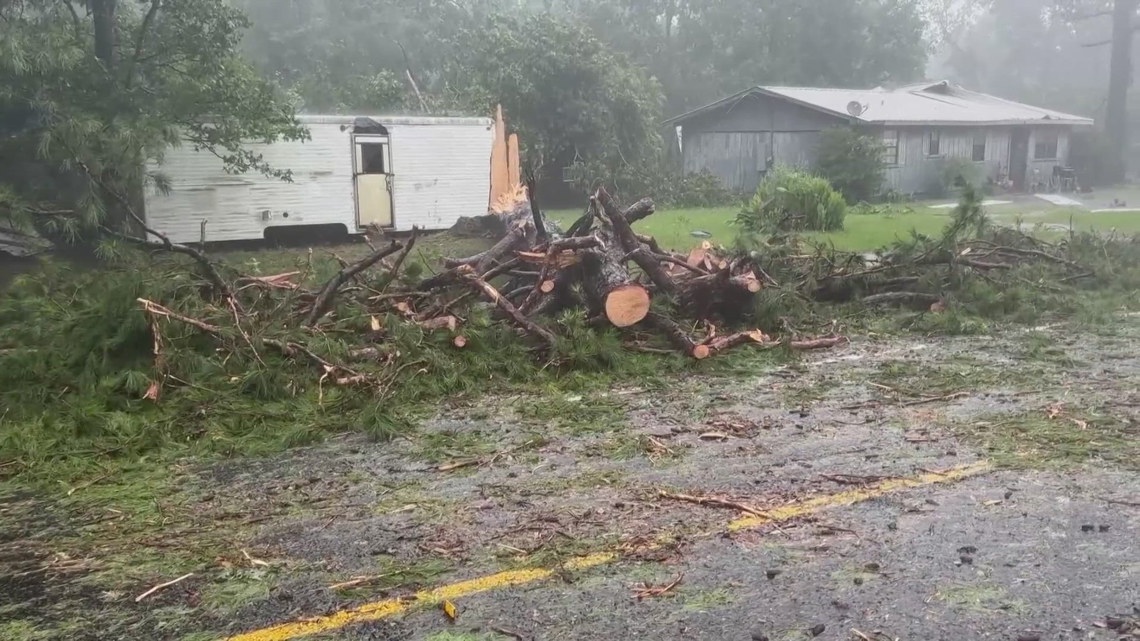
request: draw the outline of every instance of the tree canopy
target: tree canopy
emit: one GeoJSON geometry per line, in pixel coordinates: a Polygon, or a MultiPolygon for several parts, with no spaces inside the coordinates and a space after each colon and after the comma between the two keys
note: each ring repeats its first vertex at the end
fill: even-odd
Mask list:
{"type": "Polygon", "coordinates": [[[241,57],[238,47],[247,19],[223,0],[153,0],[120,4],[117,0],[90,0],[87,10],[62,0],[15,0],[0,4],[0,173],[0,215],[12,226],[33,226],[48,235],[74,237],[100,226],[111,232],[124,231],[133,221],[134,204],[147,179],[146,164],[160,159],[169,145],[186,144],[217,154],[234,171],[257,170],[288,177],[286,168],[271,168],[243,142],[304,137],[289,103],[241,57]]]}

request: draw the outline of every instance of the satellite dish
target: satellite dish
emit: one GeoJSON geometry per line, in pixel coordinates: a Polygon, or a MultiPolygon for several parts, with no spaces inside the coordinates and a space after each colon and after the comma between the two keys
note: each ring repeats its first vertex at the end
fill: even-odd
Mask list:
{"type": "Polygon", "coordinates": [[[867,107],[857,101],[853,100],[846,105],[847,112],[853,117],[858,118],[866,111],[867,107]]]}

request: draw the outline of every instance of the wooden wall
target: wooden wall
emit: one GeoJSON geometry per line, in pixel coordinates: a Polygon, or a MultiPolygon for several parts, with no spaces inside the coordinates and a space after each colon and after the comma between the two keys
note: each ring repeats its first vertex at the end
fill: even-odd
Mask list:
{"type": "MultiPolygon", "coordinates": [[[[898,165],[888,166],[886,174],[886,183],[888,187],[901,193],[912,194],[927,192],[940,182],[947,159],[961,158],[972,159],[975,128],[953,127],[937,128],[941,135],[939,155],[931,156],[927,154],[927,128],[921,127],[898,128],[899,142],[898,165]]],[[[1009,166],[1010,129],[1006,127],[988,127],[986,131],[985,161],[975,163],[980,167],[983,177],[997,179],[1002,169],[1009,166]]]]}
{"type": "MultiPolygon", "coordinates": [[[[932,157],[926,154],[926,135],[930,128],[918,127],[899,128],[899,164],[887,168],[886,185],[899,192],[909,194],[921,194],[930,190],[940,179],[947,159],[957,158],[972,159],[973,135],[977,128],[953,127],[938,128],[941,133],[940,155],[932,157]]],[[[983,177],[995,180],[1009,172],[1010,162],[1010,146],[1013,126],[985,127],[987,135],[985,161],[975,162],[981,170],[983,177]]],[[[1032,182],[1035,169],[1039,171],[1039,176],[1046,180],[1052,175],[1053,165],[1067,165],[1070,129],[1064,127],[1051,127],[1049,131],[1056,131],[1058,138],[1057,159],[1034,160],[1035,140],[1039,129],[1031,130],[1028,151],[1028,178],[1032,182]]]]}
{"type": "MultiPolygon", "coordinates": [[[[772,164],[809,168],[815,164],[820,132],[824,129],[844,124],[847,120],[776,98],[752,95],[713,111],[690,118],[682,123],[682,169],[687,173],[708,170],[718,177],[732,190],[752,192],[772,164]]],[[[941,135],[939,155],[927,155],[926,136],[931,127],[898,127],[898,162],[886,169],[886,187],[905,194],[920,194],[933,191],[941,182],[947,160],[959,158],[972,162],[975,127],[936,127],[941,135]]],[[[1012,126],[992,126],[983,128],[986,134],[985,160],[976,162],[985,178],[996,180],[1009,171],[1012,126]]],[[[1064,127],[1050,127],[1058,133],[1058,159],[1033,160],[1036,130],[1029,139],[1028,177],[1032,182],[1035,168],[1047,181],[1055,164],[1067,164],[1070,131],[1064,127]]]]}
{"type": "Polygon", "coordinates": [[[775,164],[809,167],[815,162],[820,130],[844,123],[842,119],[766,96],[747,96],[740,101],[684,121],[682,129],[682,165],[685,172],[709,171],[720,178],[730,189],[747,193],[754,191],[765,172],[770,169],[769,158],[775,164]]]}

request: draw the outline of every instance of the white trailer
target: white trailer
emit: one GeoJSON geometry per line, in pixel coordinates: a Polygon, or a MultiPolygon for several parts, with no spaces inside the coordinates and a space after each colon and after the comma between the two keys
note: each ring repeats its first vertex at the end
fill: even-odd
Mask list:
{"type": "Polygon", "coordinates": [[[343,226],[347,233],[358,233],[371,226],[398,231],[450,228],[459,217],[485,214],[489,197],[494,124],[490,118],[299,116],[299,121],[309,129],[311,140],[250,145],[273,167],[292,170],[292,183],[255,173],[229,174],[215,154],[185,146],[168,150],[162,163],[149,168],[163,174],[170,182],[168,194],[149,188],[144,198],[146,222],[178,243],[199,242],[204,225],[206,241],[262,239],[269,228],[323,225],[343,226]]]}

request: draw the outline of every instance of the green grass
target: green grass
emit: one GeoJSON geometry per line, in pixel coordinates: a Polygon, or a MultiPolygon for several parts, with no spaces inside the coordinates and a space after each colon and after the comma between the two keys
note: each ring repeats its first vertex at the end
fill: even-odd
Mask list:
{"type": "MultiPolygon", "coordinates": [[[[662,210],[635,224],[634,229],[640,233],[650,235],[656,238],[662,247],[677,250],[684,250],[698,244],[705,239],[695,237],[690,233],[694,231],[703,231],[713,235],[708,240],[716,244],[731,244],[736,235],[736,228],[732,223],[740,207],[720,207],[716,208],[679,209],[662,210]]],[[[578,210],[559,210],[547,212],[548,217],[556,221],[565,229],[583,213],[578,210]]]]}
{"type": "Polygon", "coordinates": [[[953,425],[951,429],[968,443],[983,446],[990,459],[1002,467],[1067,469],[1086,464],[1115,467],[1133,470],[1140,469],[1140,446],[1136,428],[1112,415],[1100,413],[1092,409],[1067,409],[1052,418],[1045,407],[1034,411],[1013,415],[998,415],[966,424],[953,425]]]}
{"type": "Polygon", "coordinates": [[[1026,610],[1026,604],[1019,600],[1010,598],[1004,588],[991,584],[982,584],[976,585],[961,584],[949,586],[936,592],[935,598],[948,604],[958,609],[980,613],[994,614],[999,613],[1020,613],[1026,610]]]}
{"type": "MultiPolygon", "coordinates": [[[[909,236],[912,231],[934,236],[943,229],[949,220],[951,210],[931,208],[938,202],[931,201],[906,205],[879,207],[875,213],[860,214],[851,209],[846,217],[843,231],[809,234],[809,238],[832,243],[840,251],[869,251],[889,245],[895,240],[909,236]]],[[[999,223],[1012,225],[1020,220],[1030,232],[1038,222],[1046,228],[1040,232],[1047,237],[1059,237],[1063,232],[1057,226],[1069,227],[1071,220],[1074,231],[1117,231],[1124,234],[1140,233],[1140,212],[1112,212],[1094,213],[1078,208],[1058,207],[1033,198],[987,208],[987,212],[999,223]]],[[[738,232],[733,222],[740,207],[718,207],[698,209],[663,209],[634,225],[638,232],[654,236],[663,247],[683,252],[704,240],[690,235],[694,229],[711,233],[710,243],[730,245],[738,232]]],[[[579,210],[557,210],[547,212],[548,216],[566,228],[583,213],[579,210]]],[[[1140,196],[1134,204],[1140,208],[1140,196]]]]}

